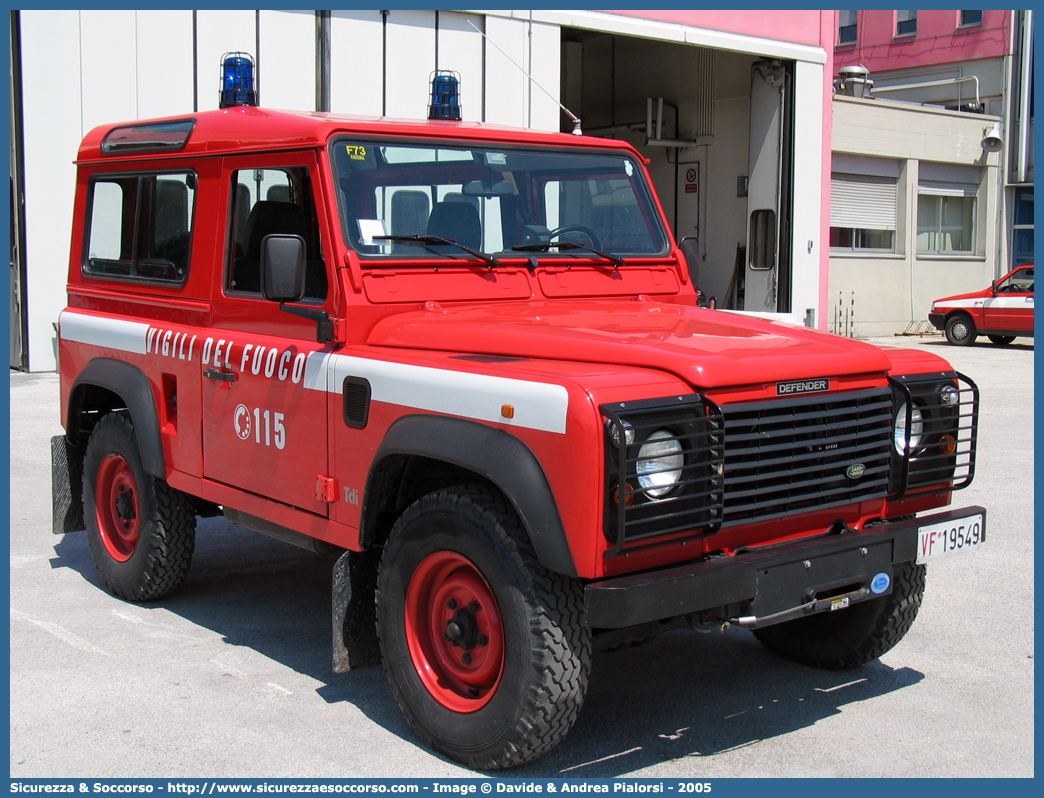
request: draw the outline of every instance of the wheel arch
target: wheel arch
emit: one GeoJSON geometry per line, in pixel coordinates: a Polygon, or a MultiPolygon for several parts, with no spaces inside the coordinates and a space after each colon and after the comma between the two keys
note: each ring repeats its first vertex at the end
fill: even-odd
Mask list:
{"type": "Polygon", "coordinates": [[[146,472],[160,479],[166,480],[165,462],[155,396],[147,376],[136,366],[110,358],[99,357],[90,361],[77,377],[70,391],[66,429],[68,438],[79,442],[93,427],[100,417],[115,410],[126,409],[131,419],[146,472]]]}
{"type": "Polygon", "coordinates": [[[966,317],[970,321],[974,324],[974,319],[970,311],[965,308],[953,308],[947,312],[944,318],[944,323],[948,322],[951,318],[962,316],[966,317]]]}
{"type": "Polygon", "coordinates": [[[398,419],[389,429],[372,462],[363,499],[360,542],[364,548],[382,544],[397,516],[415,500],[437,489],[469,482],[491,485],[504,495],[516,511],[542,565],[551,571],[576,577],[577,571],[553,493],[540,463],[526,444],[509,433],[472,421],[432,415],[411,415],[398,419]]]}

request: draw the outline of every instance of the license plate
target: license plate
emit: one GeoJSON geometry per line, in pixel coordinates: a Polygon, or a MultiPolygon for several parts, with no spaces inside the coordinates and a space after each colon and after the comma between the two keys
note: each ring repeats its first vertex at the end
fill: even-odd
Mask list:
{"type": "Polygon", "coordinates": [[[920,527],[918,531],[918,544],[916,563],[922,564],[978,549],[985,536],[984,521],[982,514],[951,520],[944,522],[920,527]]]}

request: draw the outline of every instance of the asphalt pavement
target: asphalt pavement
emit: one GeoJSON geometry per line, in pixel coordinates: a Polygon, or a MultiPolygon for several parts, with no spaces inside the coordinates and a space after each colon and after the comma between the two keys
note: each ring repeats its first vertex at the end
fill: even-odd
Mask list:
{"type": "MultiPolygon", "coordinates": [[[[57,537],[51,533],[49,439],[60,432],[57,376],[11,373],[11,554],[10,767],[11,777],[449,777],[475,774],[424,748],[405,723],[378,666],[337,676],[330,666],[330,560],[215,519],[200,520],[192,571],[179,593],[148,605],[122,602],[104,591],[92,564],[84,532],[57,537]]],[[[999,777],[1033,777],[1034,701],[1034,350],[1032,340],[957,349],[935,337],[875,339],[875,343],[918,347],[940,354],[978,384],[982,396],[975,482],[954,496],[954,507],[978,503],[988,508],[988,540],[978,552],[929,565],[926,596],[919,617],[907,637],[879,661],[846,673],[820,671],[779,660],[745,631],[668,633],[641,647],[595,656],[591,687],[576,727],[548,756],[502,775],[522,777],[999,777]]]]}

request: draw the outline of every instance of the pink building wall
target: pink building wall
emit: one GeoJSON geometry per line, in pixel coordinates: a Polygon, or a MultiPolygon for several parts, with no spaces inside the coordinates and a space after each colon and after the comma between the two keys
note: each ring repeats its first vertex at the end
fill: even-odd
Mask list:
{"type": "MultiPolygon", "coordinates": [[[[858,64],[867,67],[872,74],[893,70],[913,68],[1004,56],[1012,52],[1012,12],[1008,10],[983,10],[982,25],[959,27],[960,10],[918,10],[916,35],[896,37],[895,10],[859,10],[857,20],[857,41],[853,44],[836,45],[834,49],[834,74],[842,67],[858,64]]],[[[837,11],[832,36],[837,37],[837,11]]]]}

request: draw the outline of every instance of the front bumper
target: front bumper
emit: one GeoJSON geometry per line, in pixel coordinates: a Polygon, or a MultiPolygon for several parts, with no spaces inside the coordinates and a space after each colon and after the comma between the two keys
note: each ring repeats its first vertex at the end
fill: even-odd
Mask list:
{"type": "Polygon", "coordinates": [[[941,331],[944,330],[945,326],[946,314],[942,313],[933,313],[928,313],[928,320],[935,328],[941,331]]]}
{"type": "Polygon", "coordinates": [[[891,591],[894,564],[915,561],[919,527],[982,513],[984,529],[986,509],[975,506],[891,523],[767,547],[636,574],[631,574],[590,583],[585,587],[586,623],[594,629],[617,629],[720,609],[723,618],[742,617],[745,626],[760,627],[835,608],[838,602],[849,604],[886,595],[891,591]],[[887,580],[887,589],[879,588],[887,580]]]}

